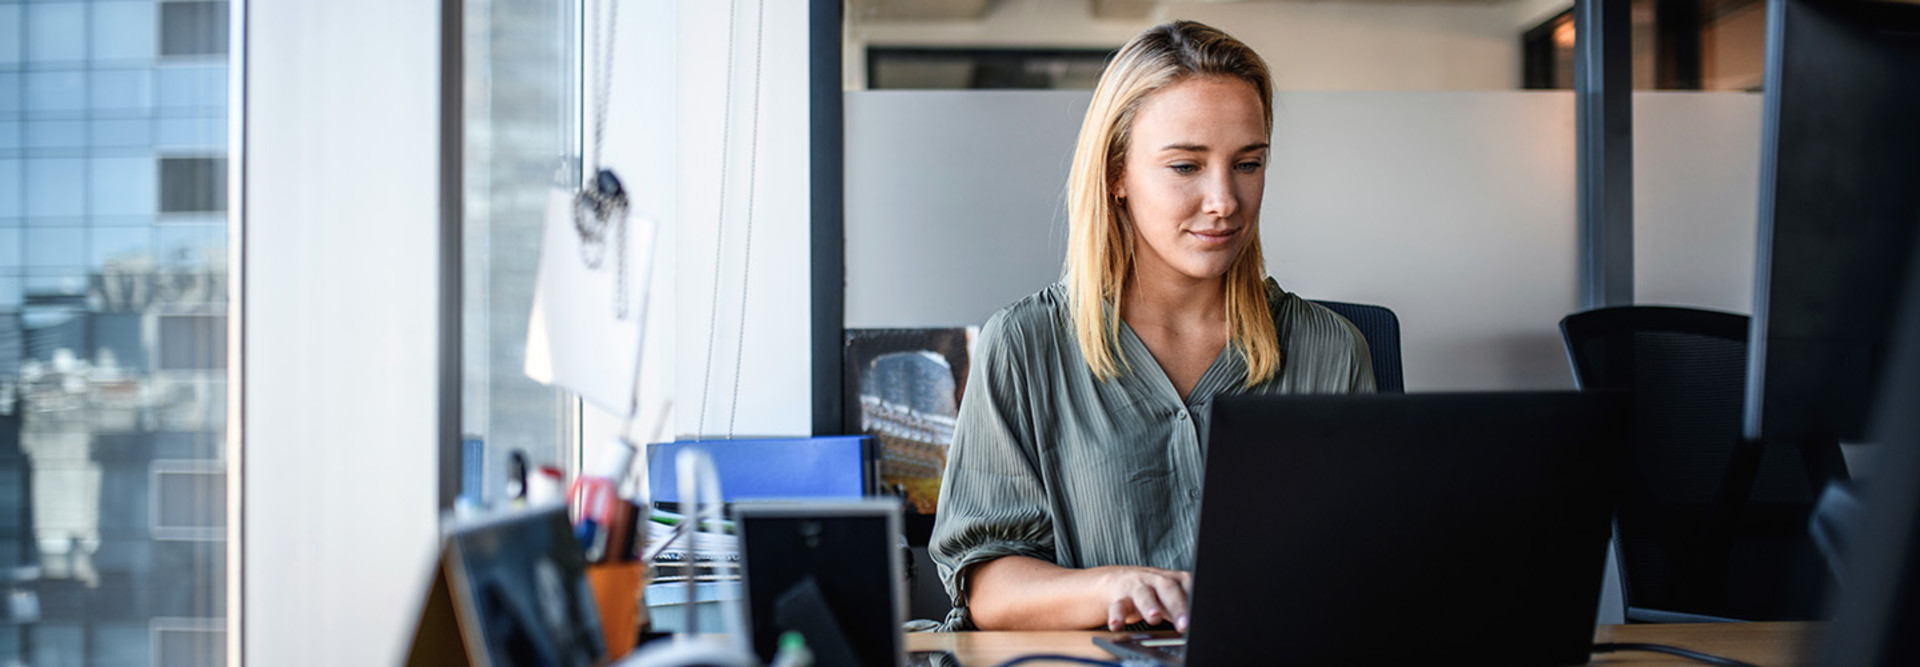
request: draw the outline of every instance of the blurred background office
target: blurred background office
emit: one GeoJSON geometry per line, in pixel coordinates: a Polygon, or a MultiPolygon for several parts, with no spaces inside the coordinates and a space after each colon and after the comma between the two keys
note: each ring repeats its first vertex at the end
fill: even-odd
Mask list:
{"type": "MultiPolygon", "coordinates": [[[[180,0],[0,0],[0,586],[6,587],[0,665],[382,664],[401,654],[444,508],[457,496],[498,501],[511,450],[572,470],[615,432],[619,421],[524,376],[522,361],[546,196],[596,161],[620,170],[640,214],[661,223],[642,359],[642,433],[713,437],[845,432],[836,379],[844,328],[963,327],[1056,279],[1066,237],[1062,202],[1068,153],[1103,58],[1143,27],[1177,17],[1215,23],[1247,41],[1273,64],[1280,89],[1264,228],[1271,271],[1285,287],[1311,297],[1385,304],[1401,314],[1408,390],[1572,388],[1556,322],[1578,308],[1571,1],[1155,2],[1144,0],[849,0],[837,43],[814,43],[809,2],[621,0],[269,3],[180,0]],[[844,293],[818,303],[821,155],[841,179],[844,293]],[[813,113],[844,111],[842,135],[818,134],[813,113]],[[811,67],[822,50],[838,54],[835,71],[811,67]],[[605,106],[604,141],[592,141],[594,116],[605,106]],[[820,87],[842,91],[823,107],[820,87]]],[[[1633,3],[1635,301],[1752,312],[1765,4],[1756,0],[1644,0],[1633,3]]]]}

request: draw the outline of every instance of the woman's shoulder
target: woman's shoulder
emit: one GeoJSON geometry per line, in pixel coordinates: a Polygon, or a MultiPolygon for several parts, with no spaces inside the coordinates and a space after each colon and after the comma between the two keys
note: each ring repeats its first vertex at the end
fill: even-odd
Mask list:
{"type": "Polygon", "coordinates": [[[1011,303],[990,316],[980,330],[975,342],[976,353],[1030,353],[1058,343],[1069,314],[1064,287],[1059,284],[1054,284],[1038,292],[1011,303]]]}

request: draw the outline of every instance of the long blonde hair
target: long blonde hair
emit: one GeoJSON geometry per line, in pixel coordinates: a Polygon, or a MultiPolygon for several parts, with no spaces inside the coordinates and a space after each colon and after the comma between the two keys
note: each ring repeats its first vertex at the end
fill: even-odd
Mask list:
{"type": "MultiPolygon", "coordinates": [[[[1249,46],[1219,30],[1194,21],[1176,21],[1148,29],[1124,45],[1103,73],[1080,131],[1068,183],[1067,201],[1070,235],[1064,271],[1064,280],[1076,339],[1092,372],[1103,381],[1119,374],[1124,363],[1116,351],[1119,332],[1119,306],[1125,283],[1134,268],[1134,243],[1131,224],[1116,201],[1114,187],[1122,173],[1135,117],[1144,100],[1166,87],[1194,77],[1223,77],[1251,83],[1262,102],[1268,137],[1272,131],[1272,79],[1266,64],[1249,46]]],[[[1282,366],[1282,353],[1268,304],[1263,258],[1257,222],[1250,226],[1250,239],[1224,275],[1226,312],[1231,344],[1238,348],[1248,363],[1247,387],[1269,380],[1282,366]]]]}

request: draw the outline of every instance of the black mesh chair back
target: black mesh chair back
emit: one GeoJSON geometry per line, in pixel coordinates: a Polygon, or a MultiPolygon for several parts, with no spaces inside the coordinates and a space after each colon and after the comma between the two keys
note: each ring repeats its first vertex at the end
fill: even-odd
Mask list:
{"type": "Polygon", "coordinates": [[[1397,317],[1390,309],[1381,306],[1340,302],[1315,300],[1317,304],[1324,306],[1352,322],[1367,341],[1377,389],[1379,393],[1404,393],[1400,345],[1400,329],[1397,317]]]}
{"type": "Polygon", "coordinates": [[[1634,420],[1615,527],[1628,621],[1803,620],[1818,618],[1827,574],[1805,528],[1818,492],[1798,447],[1744,442],[1741,435],[1749,318],[1741,315],[1683,308],[1631,306],[1581,312],[1562,319],[1561,328],[1578,384],[1583,389],[1630,390],[1634,396],[1634,420]]]}

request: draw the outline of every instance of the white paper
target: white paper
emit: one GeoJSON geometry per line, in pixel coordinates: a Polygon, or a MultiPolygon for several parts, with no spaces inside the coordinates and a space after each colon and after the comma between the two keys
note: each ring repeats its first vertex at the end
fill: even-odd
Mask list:
{"type": "Polygon", "coordinates": [[[557,188],[550,190],[537,283],[529,325],[524,371],[533,380],[572,391],[610,414],[633,417],[638,409],[636,391],[655,228],[655,222],[636,216],[628,216],[625,315],[620,317],[615,302],[619,277],[619,235],[609,228],[606,249],[597,267],[589,267],[582,255],[583,242],[573,224],[573,192],[557,188]]]}

